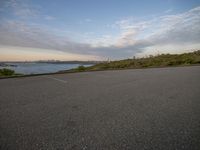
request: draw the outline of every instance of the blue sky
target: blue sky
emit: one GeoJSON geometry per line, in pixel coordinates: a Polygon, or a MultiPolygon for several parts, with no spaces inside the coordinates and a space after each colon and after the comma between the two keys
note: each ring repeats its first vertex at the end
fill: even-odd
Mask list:
{"type": "Polygon", "coordinates": [[[35,60],[48,59],[71,60],[91,60],[122,59],[136,56],[140,57],[152,54],[163,53],[181,53],[195,50],[200,48],[200,0],[139,0],[64,0],[0,0],[0,61],[11,60],[35,60]]]}

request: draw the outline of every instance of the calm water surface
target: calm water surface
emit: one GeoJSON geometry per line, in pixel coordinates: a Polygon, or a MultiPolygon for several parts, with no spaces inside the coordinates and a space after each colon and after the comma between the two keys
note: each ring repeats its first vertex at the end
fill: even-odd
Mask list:
{"type": "MultiPolygon", "coordinates": [[[[78,67],[79,66],[83,64],[59,64],[43,63],[5,63],[11,65],[17,65],[15,66],[10,66],[4,67],[0,67],[0,69],[2,68],[6,68],[14,70],[16,73],[29,74],[33,74],[48,73],[52,73],[57,72],[63,70],[67,70],[78,67]]],[[[92,66],[90,65],[83,65],[86,66],[92,66]]]]}

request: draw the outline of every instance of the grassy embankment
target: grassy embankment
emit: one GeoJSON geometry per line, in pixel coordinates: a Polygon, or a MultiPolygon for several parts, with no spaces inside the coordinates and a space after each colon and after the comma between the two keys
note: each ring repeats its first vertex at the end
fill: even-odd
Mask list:
{"type": "Polygon", "coordinates": [[[117,61],[113,61],[102,63],[100,63],[90,67],[79,66],[78,68],[72,69],[69,71],[75,72],[88,71],[107,70],[121,69],[142,68],[158,67],[177,66],[185,66],[197,64],[200,64],[200,50],[194,52],[181,54],[163,54],[155,56],[151,56],[143,58],[137,58],[121,60],[117,61]]]}

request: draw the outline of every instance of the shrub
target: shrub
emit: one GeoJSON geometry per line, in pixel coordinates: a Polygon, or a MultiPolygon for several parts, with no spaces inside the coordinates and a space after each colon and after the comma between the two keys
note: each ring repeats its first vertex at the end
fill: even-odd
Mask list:
{"type": "Polygon", "coordinates": [[[9,69],[3,68],[4,69],[0,69],[0,75],[3,76],[11,76],[15,74],[15,71],[9,69]]]}
{"type": "Polygon", "coordinates": [[[86,69],[87,68],[83,66],[83,65],[80,66],[76,69],[79,71],[85,71],[86,69]]]}

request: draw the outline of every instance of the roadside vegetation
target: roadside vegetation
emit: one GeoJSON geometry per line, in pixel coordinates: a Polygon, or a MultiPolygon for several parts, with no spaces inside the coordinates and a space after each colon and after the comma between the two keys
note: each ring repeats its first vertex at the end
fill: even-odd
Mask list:
{"type": "Polygon", "coordinates": [[[84,70],[88,69],[84,66],[82,65],[76,68],[76,70],[80,72],[82,71],[86,71],[84,70]]]}
{"type": "Polygon", "coordinates": [[[77,72],[84,71],[88,71],[105,70],[120,69],[143,68],[158,67],[177,66],[185,66],[189,65],[200,64],[200,50],[194,52],[181,54],[163,54],[155,56],[150,55],[150,56],[142,58],[138,58],[128,59],[116,61],[112,61],[100,63],[93,66],[88,67],[80,66],[77,68],[70,70],[71,71],[77,72]]]}
{"type": "Polygon", "coordinates": [[[0,69],[0,77],[4,77],[18,75],[15,73],[16,72],[10,69],[2,68],[4,69],[0,69]]]}

